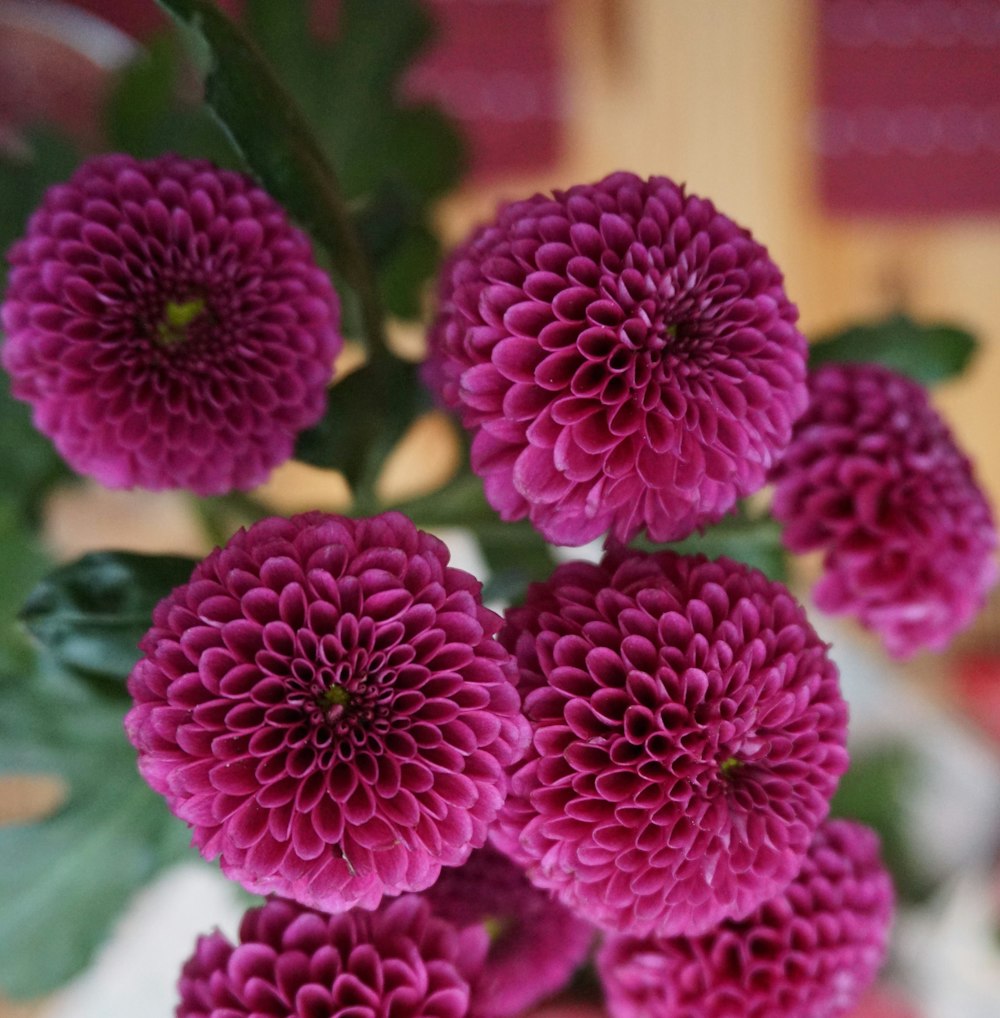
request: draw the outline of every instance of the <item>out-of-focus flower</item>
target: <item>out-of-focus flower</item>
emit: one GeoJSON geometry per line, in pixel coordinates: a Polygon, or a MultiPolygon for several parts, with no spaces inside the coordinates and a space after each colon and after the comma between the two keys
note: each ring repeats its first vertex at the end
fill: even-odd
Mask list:
{"type": "Polygon", "coordinates": [[[593,185],[583,185],[507,205],[452,255],[442,275],[439,312],[430,334],[425,380],[473,433],[472,466],[484,478],[487,497],[505,521],[527,517],[552,543],[578,545],[609,532],[623,542],[645,527],[653,540],[675,540],[724,515],[740,497],[760,488],[805,404],[805,341],[795,327],[797,312],[784,293],[780,271],[748,232],[670,180],[616,173],[593,185]]]}
{"type": "Polygon", "coordinates": [[[797,602],[782,585],[739,563],[663,552],[653,555],[619,548],[599,564],[573,563],[560,566],[547,583],[531,585],[524,606],[510,611],[499,639],[516,654],[534,744],[512,774],[511,793],[491,836],[495,844],[523,865],[536,885],[553,889],[568,906],[608,930],[665,936],[702,933],[727,917],[743,918],[795,875],[846,765],[846,707],[840,695],[837,671],[797,602]]]}
{"type": "Polygon", "coordinates": [[[849,1012],[849,1018],[922,1018],[920,1013],[900,991],[893,987],[882,985],[876,985],[863,995],[857,1006],[849,1012]]]}
{"type": "Polygon", "coordinates": [[[469,985],[477,976],[488,938],[481,926],[459,930],[433,915],[427,902],[409,894],[374,912],[355,910],[343,915],[320,914],[287,900],[274,899],[244,915],[236,946],[219,932],[200,938],[180,977],[177,1018],[271,1018],[364,1015],[397,1018],[463,1018],[469,1013],[469,985]]]}
{"type": "Polygon", "coordinates": [[[969,461],[960,452],[920,385],[881,366],[830,364],[810,376],[810,406],[795,428],[792,442],[771,477],[776,485],[772,512],[785,525],[783,541],[792,552],[825,551],[824,574],[813,593],[818,606],[829,613],[852,613],[863,625],[879,633],[889,653],[902,659],[924,647],[939,650],[976,615],[998,575],[994,555],[998,540],[988,503],[975,481],[969,461]]]}
{"type": "Polygon", "coordinates": [[[471,1012],[474,1018],[513,1018],[564,986],[587,955],[595,930],[529,881],[522,870],[504,856],[488,846],[474,853],[462,867],[444,869],[438,881],[425,893],[437,913],[457,925],[484,924],[491,936],[491,945],[481,973],[473,983],[471,1012]]]}
{"type": "Polygon", "coordinates": [[[893,901],[892,883],[879,858],[878,839],[870,830],[851,821],[833,821],[821,826],[798,875],[785,890],[741,921],[728,920],[703,936],[663,939],[610,936],[601,949],[598,964],[612,1018],[775,1018],[836,1018],[849,1012],[876,975],[885,955],[893,901]]]}
{"type": "Polygon", "coordinates": [[[207,858],[221,857],[222,871],[256,893],[277,893],[327,911],[376,906],[383,895],[422,889],[434,882],[442,865],[458,865],[483,842],[508,790],[503,768],[518,760],[528,737],[509,655],[493,637],[502,620],[481,605],[479,582],[449,565],[447,548],[397,512],[359,521],[312,512],[289,520],[271,517],[238,534],[196,567],[191,579],[158,605],[128,686],[136,704],[125,719],[145,779],[193,829],[193,841],[207,858]]]}
{"type": "Polygon", "coordinates": [[[126,155],[108,155],[85,162],[67,183],[52,187],[8,257],[12,268],[1,320],[7,337],[2,356],[16,397],[33,405],[34,421],[74,469],[110,487],[187,488],[204,496],[256,485],[291,454],[296,434],[322,417],[334,358],[340,348],[339,303],[327,277],[315,264],[307,237],[290,225],[280,206],[246,176],[168,154],[144,163],[126,155]]]}

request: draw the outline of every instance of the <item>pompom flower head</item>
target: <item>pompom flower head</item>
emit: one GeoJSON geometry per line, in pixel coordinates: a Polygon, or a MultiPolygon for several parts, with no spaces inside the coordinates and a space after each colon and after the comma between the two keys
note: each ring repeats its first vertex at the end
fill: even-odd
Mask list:
{"type": "Polygon", "coordinates": [[[502,620],[481,605],[479,581],[448,565],[447,548],[397,512],[358,521],[312,512],[289,520],[271,517],[238,534],[196,567],[190,581],[159,603],[128,686],[135,702],[125,721],[144,778],[193,829],[193,841],[207,858],[221,857],[222,871],[256,893],[277,893],[327,911],[376,906],[383,895],[428,887],[442,866],[464,863],[472,848],[482,845],[507,792],[504,768],[521,756],[527,736],[509,656],[493,637],[502,620]]]}
{"type": "Polygon", "coordinates": [[[975,481],[969,460],[961,453],[919,384],[878,365],[831,364],[820,368],[810,376],[810,405],[795,429],[792,442],[772,477],[776,486],[772,513],[785,524],[783,541],[793,552],[824,551],[824,574],[813,594],[818,606],[827,612],[854,614],[863,625],[879,633],[890,654],[903,658],[924,647],[939,650],[976,615],[998,575],[994,555],[997,537],[989,505],[975,481]]]}
{"type": "Polygon", "coordinates": [[[496,845],[524,865],[535,884],[555,890],[565,904],[608,930],[665,936],[703,932],[727,917],[744,917],[793,878],[846,765],[846,707],[840,695],[837,671],[799,606],[786,589],[755,570],[730,560],[618,549],[607,554],[601,564],[571,563],[559,567],[547,583],[531,585],[524,606],[510,611],[500,639],[516,653],[534,744],[512,774],[511,794],[492,836],[496,845]]]}
{"type": "Polygon", "coordinates": [[[16,397],[32,405],[35,425],[50,438],[71,467],[109,487],[186,488],[204,496],[255,486],[291,454],[296,434],[322,417],[335,354],[340,350],[339,303],[327,277],[314,262],[307,237],[289,224],[281,208],[246,176],[168,154],[144,163],[125,155],[109,155],[85,162],[67,183],[52,187],[29,222],[26,236],[9,250],[11,274],[1,319],[7,338],[2,355],[16,397]]]}
{"type": "Polygon", "coordinates": [[[850,821],[830,821],[820,828],[799,873],[788,887],[743,920],[728,920],[703,936],[661,939],[612,936],[604,944],[597,960],[612,1018],[836,1018],[849,1012],[875,977],[885,955],[893,901],[891,881],[880,860],[877,837],[868,829],[850,821]]]}
{"type": "Polygon", "coordinates": [[[550,542],[577,546],[609,532],[623,543],[644,527],[653,540],[675,540],[724,515],[740,497],[760,488],[773,461],[790,437],[792,423],[805,407],[805,341],[795,327],[797,312],[784,293],[781,272],[747,231],[670,180],[616,173],[601,181],[510,204],[453,254],[442,276],[439,313],[430,334],[425,380],[473,433],[472,466],[484,478],[487,497],[505,521],[528,517],[550,542]]]}
{"type": "Polygon", "coordinates": [[[336,1015],[366,1015],[375,1018],[464,1018],[468,1013],[471,980],[477,975],[488,938],[480,926],[460,931],[432,914],[427,902],[408,894],[376,912],[355,911],[342,915],[320,914],[288,900],[274,899],[244,915],[236,946],[219,932],[200,938],[180,977],[177,1018],[325,1018],[336,1015]]]}
{"type": "Polygon", "coordinates": [[[462,867],[444,869],[438,881],[424,893],[437,913],[458,926],[484,924],[492,939],[482,970],[473,983],[471,1015],[475,1018],[514,1018],[565,986],[576,968],[584,961],[594,936],[594,928],[554,900],[550,894],[534,886],[518,866],[487,845],[474,853],[462,867]]]}

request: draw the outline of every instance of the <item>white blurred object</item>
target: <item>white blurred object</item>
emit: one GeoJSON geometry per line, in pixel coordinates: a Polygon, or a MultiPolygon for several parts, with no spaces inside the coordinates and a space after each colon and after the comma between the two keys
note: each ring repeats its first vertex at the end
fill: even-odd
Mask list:
{"type": "Polygon", "coordinates": [[[913,999],[920,1001],[921,1013],[928,1018],[996,1018],[1000,1011],[1000,947],[997,940],[997,896],[992,876],[986,870],[967,871],[947,884],[928,906],[900,917],[895,932],[895,953],[913,999]]]}
{"type": "MultiPolygon", "coordinates": [[[[913,678],[914,665],[892,663],[877,644],[861,643],[851,625],[834,620],[810,606],[808,615],[822,637],[833,644],[832,655],[841,672],[842,691],[850,707],[849,738],[851,750],[858,753],[879,745],[898,744],[906,747],[914,760],[903,820],[907,843],[929,877],[942,881],[968,868],[991,868],[1000,832],[1000,759],[996,746],[941,705],[931,702],[913,678]]],[[[993,1017],[1000,1015],[1000,997],[993,1017]]]]}

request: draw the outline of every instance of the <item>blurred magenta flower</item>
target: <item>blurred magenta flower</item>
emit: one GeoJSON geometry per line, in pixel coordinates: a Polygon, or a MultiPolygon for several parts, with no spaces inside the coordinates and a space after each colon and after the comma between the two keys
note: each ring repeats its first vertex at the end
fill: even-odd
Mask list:
{"type": "Polygon", "coordinates": [[[193,955],[184,965],[178,987],[181,1000],[175,1011],[177,1018],[316,1018],[335,1015],[380,1016],[395,1018],[466,1018],[469,1006],[469,984],[477,976],[488,941],[484,929],[473,926],[460,931],[433,915],[427,902],[408,894],[373,912],[358,910],[332,916],[307,909],[294,902],[277,898],[245,913],[236,946],[219,932],[199,938],[193,955]]]}
{"type": "Polygon", "coordinates": [[[564,903],[607,930],[666,936],[703,933],[725,918],[743,918],[795,876],[848,760],[845,748],[847,709],[840,695],[837,670],[799,605],[782,585],[733,560],[617,549],[598,565],[576,562],[560,566],[547,582],[530,586],[524,606],[510,610],[499,639],[516,655],[533,743],[523,761],[512,769],[511,793],[492,835],[495,844],[524,866],[537,886],[553,889],[564,903]]]}
{"type": "Polygon", "coordinates": [[[523,871],[505,856],[488,846],[474,852],[463,866],[443,869],[438,881],[424,893],[438,914],[458,926],[484,922],[491,937],[490,947],[480,975],[473,982],[471,1012],[474,1018],[513,1018],[564,987],[585,958],[594,939],[594,929],[529,881],[523,871]]]}
{"type": "Polygon", "coordinates": [[[143,163],[125,155],[104,155],[84,163],[67,183],[50,188],[22,238],[7,254],[12,268],[1,320],[7,337],[1,356],[16,397],[32,405],[35,425],[51,439],[72,468],[110,487],[186,488],[205,496],[263,483],[271,469],[290,457],[296,435],[322,417],[335,357],[341,347],[338,300],[326,275],[315,264],[307,236],[290,225],[282,209],[247,176],[169,154],[143,163]]]}
{"type": "Polygon", "coordinates": [[[661,939],[610,935],[597,956],[611,1018],[777,1018],[837,1018],[850,1012],[875,976],[884,959],[893,905],[891,879],[880,861],[878,839],[869,829],[850,821],[830,821],[820,828],[799,873],[786,888],[743,920],[728,920],[702,936],[661,939]]]}
{"type": "Polygon", "coordinates": [[[797,312],[784,293],[780,271],[747,231],[667,178],[616,173],[593,185],[583,185],[507,205],[452,255],[441,278],[439,313],[431,331],[425,381],[473,433],[472,466],[485,480],[487,498],[505,521],[527,517],[551,542],[577,546],[608,532],[624,543],[644,527],[653,541],[675,540],[720,517],[742,496],[759,489],[805,405],[805,341],[795,327],[797,312]]]}
{"type": "Polygon", "coordinates": [[[504,768],[519,760],[528,737],[509,655],[493,637],[502,620],[481,605],[479,582],[449,565],[447,548],[397,512],[358,521],[316,512],[289,519],[268,518],[239,533],[195,568],[190,581],[159,603],[128,686],[135,703],[125,720],[144,778],[193,829],[193,841],[207,859],[221,857],[222,871],[256,893],[276,893],[327,911],[376,906],[384,895],[428,887],[444,865],[460,865],[482,843],[508,791],[504,768]]]}
{"type": "Polygon", "coordinates": [[[823,575],[814,592],[817,605],[827,612],[852,614],[865,626],[877,632],[892,655],[903,659],[924,647],[940,651],[973,618],[998,578],[994,554],[998,540],[989,505],[974,478],[969,460],[960,452],[920,385],[879,365],[824,365],[810,376],[810,406],[796,426],[791,444],[772,476],[776,486],[772,513],[785,524],[783,541],[792,552],[824,551],[823,575]]]}

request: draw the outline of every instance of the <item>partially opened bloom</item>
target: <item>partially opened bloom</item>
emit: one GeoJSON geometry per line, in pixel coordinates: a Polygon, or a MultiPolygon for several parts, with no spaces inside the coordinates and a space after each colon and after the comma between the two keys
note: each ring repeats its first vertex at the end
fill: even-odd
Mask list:
{"type": "Polygon", "coordinates": [[[316,512],[289,519],[270,518],[240,532],[196,567],[190,581],[159,603],[128,686],[135,702],[125,721],[144,778],[193,829],[193,841],[207,858],[221,857],[222,871],[256,893],[277,893],[327,911],[376,906],[383,895],[426,888],[444,865],[458,865],[482,844],[507,792],[503,768],[518,760],[527,737],[509,655],[493,638],[501,620],[481,605],[479,582],[449,565],[447,548],[397,512],[356,521],[316,512]]]}
{"type": "Polygon", "coordinates": [[[994,555],[998,540],[989,505],[974,478],[969,460],[961,453],[919,384],[878,365],[831,364],[819,368],[810,378],[810,405],[795,430],[792,442],[772,477],[775,483],[773,514],[785,524],[783,541],[793,552],[824,551],[823,576],[813,593],[818,606],[829,613],[849,613],[880,635],[891,655],[904,658],[924,647],[939,650],[976,615],[998,575],[994,555]]]}
{"type": "Polygon", "coordinates": [[[480,974],[473,982],[471,1014],[476,1018],[513,1018],[565,986],[576,968],[584,961],[594,936],[594,929],[528,880],[522,869],[488,845],[472,854],[464,866],[444,869],[438,881],[424,893],[438,914],[459,926],[484,924],[491,937],[490,947],[480,974]]]}
{"type": "Polygon", "coordinates": [[[274,899],[244,915],[236,945],[219,932],[199,938],[193,955],[183,967],[178,987],[181,1000],[175,1018],[328,1018],[335,1015],[369,1016],[373,1018],[464,1018],[469,1012],[469,984],[477,976],[488,938],[481,926],[460,930],[433,915],[428,905],[417,896],[407,895],[374,912],[355,910],[343,915],[320,914],[288,900],[274,899]]]}
{"type": "Polygon", "coordinates": [[[609,936],[597,959],[611,1018],[836,1018],[848,1014],[874,979],[885,955],[893,901],[892,883],[880,860],[877,836],[862,825],[847,821],[833,821],[821,826],[800,870],[788,887],[741,921],[728,920],[703,936],[662,939],[609,936]]]}
{"type": "Polygon", "coordinates": [[[291,454],[296,435],[322,417],[334,358],[340,348],[339,304],[328,278],[315,264],[307,237],[291,226],[279,205],[245,175],[171,155],[140,162],[127,155],[105,155],[84,163],[67,183],[50,188],[24,236],[7,254],[12,268],[1,320],[7,338],[1,359],[13,379],[13,395],[32,405],[35,425],[50,438],[71,467],[109,487],[186,488],[204,496],[255,486],[291,454]]]}
{"type": "Polygon", "coordinates": [[[606,555],[600,566],[578,562],[560,566],[546,583],[531,585],[524,606],[510,611],[500,639],[516,654],[533,742],[523,761],[512,770],[511,794],[492,835],[495,844],[524,865],[535,884],[555,890],[565,904],[609,930],[666,936],[704,932],[726,917],[744,917],[794,877],[846,765],[846,707],[840,695],[837,670],[796,601],[782,585],[737,562],[664,552],[653,555],[621,548],[606,555]]]}
{"type": "Polygon", "coordinates": [[[453,254],[441,277],[439,314],[430,332],[425,380],[473,433],[472,466],[484,481],[488,499],[506,521],[527,517],[552,543],[578,545],[609,532],[623,542],[645,527],[653,540],[675,540],[724,515],[742,495],[758,490],[805,404],[805,341],[795,327],[797,312],[784,293],[781,272],[747,231],[669,179],[616,173],[599,182],[509,204],[453,254]]]}

